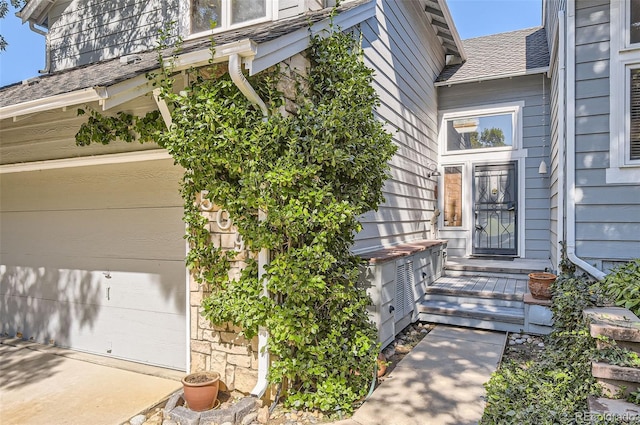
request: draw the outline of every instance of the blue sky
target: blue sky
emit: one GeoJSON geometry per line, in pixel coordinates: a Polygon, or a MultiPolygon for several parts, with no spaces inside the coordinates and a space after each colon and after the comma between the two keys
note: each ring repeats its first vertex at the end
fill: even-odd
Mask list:
{"type": "MultiPolygon", "coordinates": [[[[462,39],[509,31],[541,25],[541,10],[542,0],[447,0],[450,10],[459,33],[462,39]]],[[[20,19],[14,16],[15,10],[11,8],[6,17],[0,21],[0,31],[10,44],[5,52],[0,52],[0,87],[29,78],[38,76],[38,70],[44,68],[44,37],[31,31],[27,24],[22,25],[20,19]]]]}

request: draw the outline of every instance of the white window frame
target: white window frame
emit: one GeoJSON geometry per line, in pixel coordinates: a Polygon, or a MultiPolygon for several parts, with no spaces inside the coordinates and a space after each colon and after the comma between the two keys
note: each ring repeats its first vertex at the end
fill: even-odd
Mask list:
{"type": "MultiPolygon", "coordinates": [[[[487,165],[515,161],[517,165],[518,185],[518,249],[517,256],[524,257],[526,250],[525,228],[526,220],[525,196],[526,190],[526,160],[528,156],[528,149],[524,148],[523,117],[524,101],[517,101],[484,106],[452,109],[442,111],[438,141],[440,147],[439,166],[444,173],[444,167],[453,166],[463,166],[463,214],[462,227],[444,227],[444,214],[440,214],[438,222],[438,232],[448,234],[450,238],[464,234],[465,244],[465,256],[472,255],[472,238],[473,216],[469,213],[473,204],[473,165],[487,165]],[[446,150],[446,123],[448,119],[484,115],[492,115],[501,113],[513,113],[513,146],[499,148],[471,149],[450,152],[446,150]]],[[[444,212],[444,178],[439,178],[439,193],[443,194],[438,201],[440,210],[444,212]]]]}
{"type": "Polygon", "coordinates": [[[440,154],[444,156],[455,155],[465,155],[489,152],[512,151],[520,149],[522,131],[521,127],[522,119],[522,110],[524,106],[524,102],[514,102],[494,105],[490,107],[482,108],[467,108],[451,110],[445,112],[442,117],[441,126],[440,154]],[[501,147],[474,149],[466,149],[449,151],[447,148],[448,144],[446,127],[448,120],[464,118],[472,118],[486,116],[503,115],[512,114],[512,145],[501,147]]]}
{"type": "Polygon", "coordinates": [[[640,179],[640,160],[630,160],[630,113],[629,109],[630,97],[630,70],[640,68],[640,43],[631,44],[629,27],[630,5],[630,0],[611,1],[610,2],[610,59],[610,151],[609,166],[606,170],[606,183],[637,183],[640,179]]]}
{"type": "Polygon", "coordinates": [[[205,37],[210,35],[256,24],[276,20],[278,15],[278,0],[266,0],[266,16],[251,20],[231,25],[231,13],[230,0],[222,0],[223,7],[222,20],[216,28],[191,34],[191,0],[185,0],[181,1],[183,16],[182,22],[185,29],[184,31],[186,40],[205,37]]]}

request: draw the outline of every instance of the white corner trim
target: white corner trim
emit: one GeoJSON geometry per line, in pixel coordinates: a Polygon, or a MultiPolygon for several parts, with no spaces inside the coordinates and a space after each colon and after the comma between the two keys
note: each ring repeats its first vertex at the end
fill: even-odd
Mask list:
{"type": "Polygon", "coordinates": [[[76,105],[89,102],[100,101],[107,98],[106,90],[101,87],[92,87],[70,92],[20,103],[0,108],[0,119],[13,118],[25,115],[76,105]]]}
{"type": "Polygon", "coordinates": [[[629,32],[626,21],[628,1],[623,0],[610,2],[610,93],[622,93],[623,96],[610,96],[610,113],[609,118],[610,138],[609,166],[606,170],[606,184],[636,184],[640,179],[640,163],[627,161],[628,142],[627,131],[630,125],[627,105],[630,98],[629,75],[630,69],[640,67],[640,49],[635,46],[627,46],[629,32]]]}
{"type": "Polygon", "coordinates": [[[0,174],[46,170],[110,164],[116,164],[158,160],[173,159],[165,149],[154,149],[152,150],[125,153],[109,154],[92,156],[41,161],[37,161],[25,163],[0,165],[0,174]]]}

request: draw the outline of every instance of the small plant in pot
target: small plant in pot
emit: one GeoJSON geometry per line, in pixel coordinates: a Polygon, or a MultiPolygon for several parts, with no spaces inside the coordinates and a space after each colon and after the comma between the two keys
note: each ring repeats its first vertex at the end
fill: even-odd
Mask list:
{"type": "Polygon", "coordinates": [[[219,388],[220,373],[214,372],[197,372],[185,376],[182,380],[185,400],[188,408],[194,411],[205,411],[213,408],[217,399],[219,388]]]}

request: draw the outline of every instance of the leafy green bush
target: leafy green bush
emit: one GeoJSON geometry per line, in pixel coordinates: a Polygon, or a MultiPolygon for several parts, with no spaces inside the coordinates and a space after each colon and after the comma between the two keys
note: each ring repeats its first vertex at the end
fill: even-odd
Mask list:
{"type": "Polygon", "coordinates": [[[240,92],[227,73],[213,79],[193,69],[191,84],[179,93],[175,89],[171,67],[162,69],[157,83],[172,111],[172,125],[167,131],[157,113],[140,119],[123,113],[111,119],[93,111],[76,136],[77,145],[106,142],[119,138],[126,141],[157,141],[185,170],[182,192],[189,247],[187,263],[198,283],[206,284],[212,294],[202,302],[206,317],[216,324],[230,322],[242,328],[249,339],[264,325],[270,333],[268,349],[273,356],[269,377],[271,383],[287,383],[287,403],[293,407],[350,412],[355,402],[366,396],[378,356],[377,332],[366,311],[370,301],[365,289],[357,285],[361,261],[349,252],[357,232],[362,229],[357,216],[376,209],[383,200],[382,186],[388,175],[388,163],[396,148],[383,123],[374,117],[378,98],[373,86],[373,71],[364,64],[361,47],[355,35],[335,31],[312,37],[308,55],[311,65],[306,76],[299,76],[295,113],[283,115],[279,111],[285,102],[277,86],[281,77],[275,70],[249,79],[270,110],[268,119],[240,92]],[[238,278],[230,279],[228,271],[236,254],[213,246],[206,219],[202,216],[197,200],[203,190],[209,200],[228,211],[251,254],[244,261],[246,265],[238,278]],[[258,277],[257,251],[268,248],[272,262],[264,268],[270,297],[260,297],[263,283],[258,277]]]}
{"type": "Polygon", "coordinates": [[[626,308],[632,311],[636,315],[640,316],[640,259],[636,259],[624,265],[613,269],[605,278],[602,282],[602,287],[606,294],[618,305],[626,308]]]}
{"type": "Polygon", "coordinates": [[[591,373],[591,357],[596,344],[590,336],[582,316],[582,309],[595,305],[600,299],[597,288],[585,278],[560,276],[552,288],[553,296],[552,307],[555,323],[555,330],[550,336],[538,361],[521,364],[511,361],[505,361],[485,386],[487,393],[487,403],[481,423],[486,425],[491,424],[520,424],[527,425],[575,423],[576,414],[588,411],[587,397],[592,394],[597,394],[599,390],[591,373]]]}

